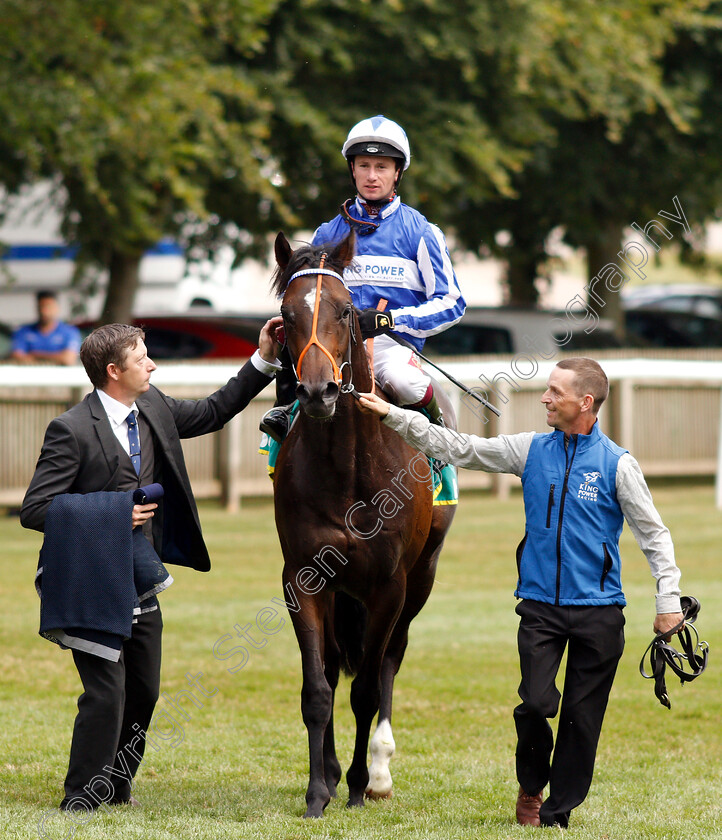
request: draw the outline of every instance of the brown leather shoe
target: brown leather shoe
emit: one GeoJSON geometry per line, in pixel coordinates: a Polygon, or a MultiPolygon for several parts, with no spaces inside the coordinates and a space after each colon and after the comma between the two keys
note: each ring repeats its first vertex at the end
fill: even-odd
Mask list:
{"type": "Polygon", "coordinates": [[[539,810],[543,802],[543,796],[541,791],[537,794],[533,796],[526,794],[520,786],[516,806],[516,819],[518,824],[523,825],[540,826],[539,810]]]}

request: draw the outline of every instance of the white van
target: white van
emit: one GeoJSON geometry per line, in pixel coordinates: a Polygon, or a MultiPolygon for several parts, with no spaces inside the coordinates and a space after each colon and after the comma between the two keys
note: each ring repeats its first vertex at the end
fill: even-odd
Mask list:
{"type": "MultiPolygon", "coordinates": [[[[60,235],[60,217],[52,204],[50,183],[42,183],[10,199],[0,195],[0,202],[7,210],[4,223],[0,227],[0,320],[15,325],[31,321],[36,317],[35,293],[47,289],[56,292],[61,304],[61,317],[83,316],[92,319],[98,318],[104,301],[107,273],[97,277],[97,290],[90,296],[70,286],[75,267],[73,250],[64,243],[60,235]]],[[[275,307],[267,291],[270,269],[245,262],[242,269],[232,269],[233,256],[230,249],[225,250],[216,263],[205,262],[189,267],[181,248],[170,239],[164,239],[145,254],[140,265],[140,285],[134,307],[136,313],[183,313],[194,307],[205,307],[221,312],[269,311],[275,307]]]]}

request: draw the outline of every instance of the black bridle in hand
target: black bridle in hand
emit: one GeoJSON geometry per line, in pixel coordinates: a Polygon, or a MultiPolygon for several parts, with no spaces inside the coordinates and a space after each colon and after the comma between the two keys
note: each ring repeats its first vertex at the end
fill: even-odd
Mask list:
{"type": "Polygon", "coordinates": [[[654,679],[655,683],[654,688],[656,696],[662,705],[670,710],[671,704],[667,691],[665,680],[665,670],[667,665],[679,679],[681,683],[690,682],[703,673],[707,666],[709,647],[706,641],[701,641],[694,623],[701,609],[699,601],[691,596],[682,596],[680,605],[685,619],[667,633],[657,635],[646,649],[639,666],[641,675],[646,679],[654,679]],[[675,634],[677,635],[682,652],[675,649],[666,639],[670,638],[675,634]],[[645,671],[645,659],[649,656],[650,674],[645,671]],[[692,633],[696,637],[693,645],[692,633]]]}

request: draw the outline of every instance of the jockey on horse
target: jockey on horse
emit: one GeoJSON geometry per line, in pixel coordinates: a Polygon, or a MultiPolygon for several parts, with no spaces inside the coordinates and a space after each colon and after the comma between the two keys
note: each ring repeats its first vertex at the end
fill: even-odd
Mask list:
{"type": "MultiPolygon", "coordinates": [[[[342,148],[358,196],[342,204],[340,215],[316,229],[312,245],[337,244],[353,229],[357,234],[356,256],[343,275],[358,313],[363,338],[378,336],[374,344],[374,366],[376,378],[383,389],[401,405],[425,410],[434,423],[444,424],[430,378],[421,369],[413,350],[398,343],[388,334],[393,331],[420,352],[427,337],[449,328],[463,316],[465,305],[451,262],[443,233],[416,210],[401,202],[396,189],[410,162],[410,149],[406,133],[398,124],[380,115],[363,120],[352,128],[342,148]],[[380,299],[387,302],[383,312],[379,307],[380,299]]],[[[288,355],[284,350],[284,368],[277,376],[277,405],[264,416],[260,429],[277,441],[283,440],[288,432],[290,405],[295,399],[296,377],[288,355]]]]}

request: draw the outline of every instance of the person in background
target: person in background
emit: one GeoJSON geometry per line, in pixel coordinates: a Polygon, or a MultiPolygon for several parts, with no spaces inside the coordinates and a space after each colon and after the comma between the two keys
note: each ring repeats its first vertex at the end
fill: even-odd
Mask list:
{"type": "Polygon", "coordinates": [[[598,363],[585,357],[562,360],[551,371],[542,400],[551,432],[504,435],[487,439],[431,425],[425,416],[387,404],[376,395],[361,394],[360,406],[377,414],[408,443],[425,454],[462,467],[521,476],[526,520],[525,535],[517,549],[518,646],[521,672],[520,703],[513,712],[517,731],[516,770],[520,787],[515,811],[521,825],[567,827],[571,811],[584,801],[591,784],[599,736],[617,666],[624,647],[624,596],[621,586],[620,537],[625,519],[647,560],[656,582],[655,632],[665,635],[684,620],[681,610],[678,567],[670,534],[659,516],[637,460],[602,433],[596,416],[609,391],[608,379],[598,363]],[[566,648],[567,660],[563,694],[556,688],[556,677],[566,648]],[[556,743],[547,719],[556,717],[561,702],[556,743]],[[549,796],[543,800],[543,789],[549,784],[549,796]]]}
{"type": "Polygon", "coordinates": [[[50,362],[60,365],[71,365],[77,362],[82,336],[77,328],[60,320],[59,315],[59,304],[55,293],[51,291],[39,291],[36,296],[37,314],[38,319],[35,323],[22,326],[15,331],[12,337],[11,359],[17,363],[26,364],[41,362],[50,362]]]}

